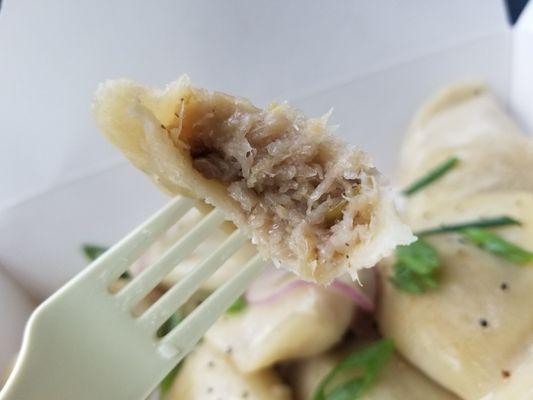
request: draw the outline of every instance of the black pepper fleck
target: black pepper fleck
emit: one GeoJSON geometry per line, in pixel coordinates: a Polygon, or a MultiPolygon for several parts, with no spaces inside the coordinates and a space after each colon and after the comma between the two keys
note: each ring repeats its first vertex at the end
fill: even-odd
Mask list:
{"type": "Polygon", "coordinates": [[[213,392],[213,388],[212,387],[208,387],[207,389],[207,393],[212,393],[213,392]]]}
{"type": "Polygon", "coordinates": [[[503,290],[507,290],[508,288],[508,284],[504,282],[502,284],[501,282],[500,289],[503,290]]]}
{"type": "Polygon", "coordinates": [[[180,117],[178,113],[174,113],[174,114],[177,118],[181,118],[180,117]]]}
{"type": "Polygon", "coordinates": [[[233,351],[233,349],[230,345],[226,350],[226,354],[231,355],[233,351]]]}
{"type": "Polygon", "coordinates": [[[245,399],[249,397],[249,393],[246,389],[245,392],[244,390],[241,396],[244,400],[245,399]]]}
{"type": "Polygon", "coordinates": [[[480,327],[481,326],[485,328],[489,326],[489,324],[487,320],[483,318],[479,320],[480,327]]]}
{"type": "Polygon", "coordinates": [[[502,376],[505,380],[505,378],[509,378],[511,375],[510,371],[506,370],[502,370],[501,373],[502,376]]]}
{"type": "Polygon", "coordinates": [[[166,129],[166,127],[162,124],[160,125],[162,129],[166,129]]]}
{"type": "Polygon", "coordinates": [[[349,257],[349,255],[347,253],[346,256],[347,260],[349,257]]]}
{"type": "Polygon", "coordinates": [[[209,368],[214,368],[215,364],[213,361],[209,361],[207,365],[208,365],[209,368]]]}

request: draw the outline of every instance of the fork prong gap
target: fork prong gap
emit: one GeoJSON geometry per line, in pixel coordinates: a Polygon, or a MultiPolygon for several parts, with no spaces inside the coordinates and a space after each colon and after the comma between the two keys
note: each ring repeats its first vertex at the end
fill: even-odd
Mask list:
{"type": "Polygon", "coordinates": [[[202,262],[171,288],[146,311],[139,319],[139,322],[147,331],[154,332],[180,307],[198,290],[202,283],[214,273],[236,252],[240,249],[247,239],[245,235],[240,231],[236,230],[202,262]]]}
{"type": "Polygon", "coordinates": [[[224,221],[224,216],[219,210],[213,210],[196,226],[161,256],[155,263],[144,270],[116,295],[118,301],[124,310],[130,309],[152,290],[162,279],[196,248],[196,246],[224,221]]]}
{"type": "Polygon", "coordinates": [[[174,224],[194,206],[196,200],[181,196],[176,198],[135,229],[96,260],[91,265],[87,273],[97,277],[107,286],[118,279],[123,272],[152,244],[156,241],[159,236],[174,224]]]}
{"type": "Polygon", "coordinates": [[[167,348],[171,347],[177,350],[177,358],[182,357],[189,352],[204,334],[207,330],[243,292],[264,267],[268,263],[257,254],[248,262],[242,270],[213,293],[190,314],[176,327],[160,340],[160,346],[167,348]]]}

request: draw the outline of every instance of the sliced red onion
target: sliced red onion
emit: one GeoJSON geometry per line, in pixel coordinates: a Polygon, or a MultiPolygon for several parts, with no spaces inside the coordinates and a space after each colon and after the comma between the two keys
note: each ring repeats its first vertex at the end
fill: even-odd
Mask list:
{"type": "Polygon", "coordinates": [[[356,303],[358,307],[367,312],[373,313],[375,309],[375,305],[373,301],[367,297],[365,293],[353,286],[341,280],[336,280],[331,284],[331,288],[334,289],[350,298],[356,303]]]}
{"type": "Polygon", "coordinates": [[[248,289],[245,295],[247,302],[251,304],[263,305],[272,303],[278,300],[286,295],[290,292],[297,288],[302,287],[308,286],[312,285],[312,283],[297,279],[295,279],[284,284],[278,287],[268,295],[264,296],[258,296],[254,293],[253,289],[248,289]]]}
{"type": "Polygon", "coordinates": [[[246,292],[245,297],[250,304],[266,304],[277,300],[282,297],[287,293],[298,287],[309,285],[310,283],[298,279],[294,274],[274,267],[270,267],[253,282],[246,292]]]}
{"type": "MultiPolygon", "coordinates": [[[[292,274],[276,269],[269,269],[257,279],[252,284],[246,292],[245,297],[248,303],[262,305],[268,304],[277,301],[292,291],[298,288],[315,285],[313,283],[301,280],[297,278],[292,274]]],[[[348,283],[336,279],[328,288],[336,291],[344,295],[352,300],[363,310],[370,313],[374,311],[374,302],[364,293],[348,283]]]]}

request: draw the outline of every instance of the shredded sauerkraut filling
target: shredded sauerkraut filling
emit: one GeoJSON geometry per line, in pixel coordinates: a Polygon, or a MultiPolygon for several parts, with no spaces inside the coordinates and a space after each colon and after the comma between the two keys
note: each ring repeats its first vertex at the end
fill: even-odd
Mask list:
{"type": "Polygon", "coordinates": [[[218,93],[200,92],[183,99],[169,132],[175,144],[188,149],[195,169],[206,178],[216,180],[226,185],[230,196],[238,202],[254,232],[254,237],[266,243],[276,258],[295,258],[307,260],[312,264],[329,263],[333,260],[347,262],[349,247],[367,235],[370,228],[373,206],[378,200],[377,173],[364,153],[333,137],[326,129],[327,116],[319,119],[308,119],[299,111],[284,104],[273,104],[265,110],[258,109],[245,100],[218,93]]]}

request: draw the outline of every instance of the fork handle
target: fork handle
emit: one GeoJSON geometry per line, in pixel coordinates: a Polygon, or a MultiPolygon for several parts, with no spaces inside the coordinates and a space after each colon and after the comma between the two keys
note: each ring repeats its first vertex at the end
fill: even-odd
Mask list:
{"type": "Polygon", "coordinates": [[[102,311],[107,306],[101,301],[107,301],[104,297],[96,296],[91,297],[90,293],[80,290],[75,293],[80,297],[73,299],[73,304],[58,301],[54,306],[46,309],[46,306],[55,301],[59,296],[53,295],[35,310],[27,324],[22,347],[14,369],[0,394],[0,400],[108,400],[144,400],[155,386],[175,364],[173,360],[164,359],[158,352],[154,351],[154,343],[147,339],[144,331],[132,329],[125,336],[123,330],[114,329],[115,324],[121,325],[132,318],[127,314],[117,313],[112,320],[102,318],[102,311]],[[75,309],[77,320],[64,323],[64,315],[75,309]],[[106,325],[105,334],[98,334],[87,327],[106,325]],[[88,299],[94,306],[79,312],[80,304],[88,299]],[[93,356],[99,354],[98,360],[93,356]],[[107,350],[102,354],[101,349],[107,350]]]}

